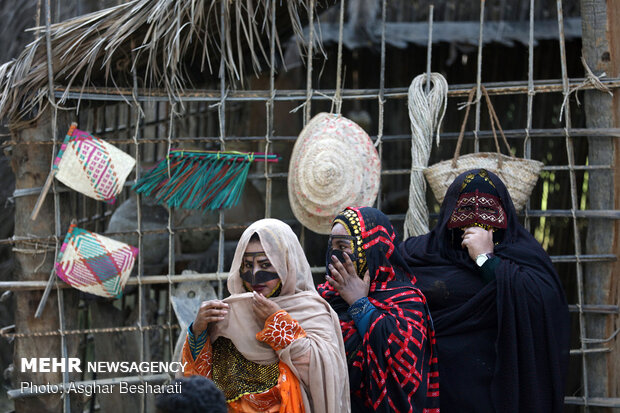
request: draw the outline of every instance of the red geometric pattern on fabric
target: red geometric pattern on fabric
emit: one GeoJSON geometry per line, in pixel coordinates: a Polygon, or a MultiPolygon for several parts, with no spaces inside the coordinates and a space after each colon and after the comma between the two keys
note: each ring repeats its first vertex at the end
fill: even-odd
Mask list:
{"type": "MultiPolygon", "coordinates": [[[[430,347],[432,353],[434,348],[434,330],[427,328],[431,322],[429,315],[426,319],[423,313],[409,307],[408,303],[425,303],[425,299],[417,289],[412,288],[408,291],[402,291],[395,294],[389,299],[382,302],[368,298],[383,313],[372,322],[363,340],[363,350],[358,352],[353,358],[352,366],[363,372],[370,372],[371,381],[374,397],[367,399],[367,404],[377,411],[385,402],[393,412],[400,412],[397,406],[404,405],[393,400],[386,384],[387,380],[396,381],[407,399],[412,399],[421,386],[424,375],[422,371],[428,371],[426,383],[428,406],[438,405],[439,389],[437,359],[435,353],[429,357],[423,352],[430,347]],[[374,333],[382,330],[383,323],[396,324],[396,332],[388,334],[387,345],[381,348],[383,357],[378,358],[376,351],[377,344],[372,339],[374,333]],[[424,359],[428,359],[429,366],[422,365],[424,359]],[[427,346],[430,340],[432,346],[427,346]],[[385,364],[379,360],[386,360],[385,364]]],[[[354,324],[347,324],[347,330],[342,329],[345,337],[358,333],[354,324]]],[[[423,411],[430,413],[439,412],[438,408],[432,407],[423,411]]],[[[369,392],[360,390],[360,394],[372,394],[369,392]]]]}
{"type": "Polygon", "coordinates": [[[298,322],[291,317],[285,310],[280,310],[273,314],[265,321],[265,325],[263,330],[256,334],[256,339],[260,341],[264,342],[272,347],[274,351],[278,351],[284,349],[295,340],[302,337],[306,337],[306,333],[298,322]]]}
{"type": "Polygon", "coordinates": [[[346,310],[348,306],[333,287],[328,283],[321,284],[318,289],[322,297],[329,301],[333,308],[344,308],[336,312],[345,319],[340,321],[346,350],[353,397],[363,401],[368,409],[384,412],[420,412],[439,413],[439,379],[433,326],[425,299],[420,290],[414,287],[415,277],[395,265],[400,257],[395,248],[396,233],[381,217],[370,213],[366,222],[361,208],[347,208],[357,213],[363,240],[362,246],[366,253],[371,274],[371,282],[368,300],[375,306],[368,329],[362,338],[354,322],[347,318],[346,310]]]}
{"type": "Polygon", "coordinates": [[[340,325],[343,332],[343,340],[346,341],[354,334],[356,334],[356,332],[353,319],[350,321],[340,321],[340,325]]]}
{"type": "Polygon", "coordinates": [[[388,246],[388,248],[386,252],[385,251],[386,258],[388,258],[389,259],[392,254],[394,250],[394,246],[392,242],[392,240],[389,240],[384,237],[380,235],[371,241],[367,243],[362,246],[365,250],[377,244],[382,243],[388,246]]]}
{"type": "Polygon", "coordinates": [[[391,242],[392,241],[393,242],[396,236],[396,232],[391,234],[390,233],[384,226],[378,225],[368,231],[364,231],[362,234],[363,237],[369,237],[373,235],[378,232],[382,232],[386,234],[389,234],[391,242]]]}
{"type": "Polygon", "coordinates": [[[382,273],[388,274],[388,279],[392,279],[395,277],[395,273],[393,268],[392,267],[388,267],[380,266],[378,269],[377,276],[381,273],[382,273]]]}

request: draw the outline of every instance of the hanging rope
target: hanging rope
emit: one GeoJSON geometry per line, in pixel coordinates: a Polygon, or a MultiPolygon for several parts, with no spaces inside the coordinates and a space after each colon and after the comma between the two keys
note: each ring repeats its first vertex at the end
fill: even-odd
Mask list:
{"type": "Polygon", "coordinates": [[[342,59],[343,37],[344,20],[345,0],[341,0],[339,20],[339,37],[338,42],[336,78],[336,88],[334,98],[333,98],[331,111],[332,113],[341,114],[342,98],[341,94],[342,80],[342,59]]]}
{"type": "Polygon", "coordinates": [[[412,144],[411,153],[412,157],[409,196],[409,205],[404,224],[404,237],[417,236],[428,232],[428,209],[426,203],[426,185],[422,171],[427,167],[432,145],[433,135],[437,134],[437,146],[440,139],[439,131],[446,109],[448,86],[446,79],[440,73],[431,73],[430,80],[432,86],[427,94],[424,87],[428,74],[418,75],[411,83],[408,93],[408,108],[412,133],[412,144]]]}
{"type": "Polygon", "coordinates": [[[570,89],[567,94],[565,94],[561,108],[559,119],[562,120],[563,116],[569,98],[571,94],[575,93],[576,102],[579,107],[580,102],[576,92],[587,87],[591,85],[595,89],[613,96],[613,94],[609,88],[601,82],[600,78],[607,76],[604,72],[598,76],[595,75],[587,64],[585,59],[582,55],[581,60],[584,69],[586,74],[586,78],[578,85],[570,89]]]}

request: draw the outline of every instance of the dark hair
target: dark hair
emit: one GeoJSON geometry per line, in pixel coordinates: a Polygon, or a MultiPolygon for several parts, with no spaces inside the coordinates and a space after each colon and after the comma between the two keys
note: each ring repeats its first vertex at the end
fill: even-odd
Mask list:
{"type": "Polygon", "coordinates": [[[254,232],[250,238],[248,242],[252,242],[256,241],[260,242],[260,237],[258,233],[256,232],[254,232]]]}
{"type": "Polygon", "coordinates": [[[156,399],[155,404],[158,412],[163,413],[175,413],[179,412],[188,413],[202,413],[206,412],[215,413],[227,413],[227,406],[224,394],[220,391],[212,381],[202,376],[191,376],[177,379],[172,382],[173,385],[179,382],[180,386],[180,393],[168,393],[159,395],[156,399]]]}

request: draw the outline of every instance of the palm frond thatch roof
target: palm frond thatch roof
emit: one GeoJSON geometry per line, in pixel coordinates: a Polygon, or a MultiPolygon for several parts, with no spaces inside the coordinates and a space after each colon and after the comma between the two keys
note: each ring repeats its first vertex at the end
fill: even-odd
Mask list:
{"type": "MultiPolygon", "coordinates": [[[[66,88],[93,86],[130,87],[134,85],[133,72],[139,77],[140,87],[162,89],[173,99],[194,82],[206,83],[217,80],[222,60],[229,79],[239,81],[250,72],[258,72],[268,59],[271,38],[272,8],[275,3],[276,29],[275,37],[276,47],[280,49],[280,38],[296,34],[300,48],[303,43],[302,25],[307,21],[312,2],[308,0],[275,1],[269,0],[134,0],[127,3],[52,25],[50,29],[54,83],[66,88]]],[[[48,76],[45,27],[40,37],[28,45],[18,58],[0,66],[0,118],[10,122],[32,118],[48,104],[48,76]]],[[[317,2],[316,9],[326,2],[317,2]]]]}

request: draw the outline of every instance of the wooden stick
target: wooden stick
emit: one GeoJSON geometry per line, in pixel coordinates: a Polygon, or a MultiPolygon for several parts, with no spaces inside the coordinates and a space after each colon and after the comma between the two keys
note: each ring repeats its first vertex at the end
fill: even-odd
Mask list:
{"type": "MultiPolygon", "coordinates": [[[[39,318],[42,314],[49,296],[56,277],[55,278],[56,270],[55,272],[55,265],[52,270],[42,297],[35,313],[34,317],[39,318]]],[[[77,224],[77,220],[75,218],[71,220],[71,225],[77,224]]],[[[55,259],[58,257],[54,257],[55,259]]]]}
{"type": "Polygon", "coordinates": [[[38,198],[34,208],[31,214],[30,219],[34,221],[37,217],[49,191],[56,173],[55,169],[49,173],[45,183],[38,198]]]}
{"type": "MultiPolygon", "coordinates": [[[[50,172],[39,196],[36,203],[30,218],[34,221],[37,217],[44,201],[47,195],[52,184],[54,178],[57,172],[57,168],[58,156],[63,149],[61,146],[61,149],[54,159],[52,166],[52,170],[50,172]]],[[[71,137],[77,127],[77,122],[72,122],[68,131],[65,141],[71,137]]],[[[54,139],[54,146],[56,141],[54,139]]]]}
{"type": "Polygon", "coordinates": [[[43,294],[34,316],[35,318],[39,318],[43,312],[47,301],[51,292],[55,279],[55,269],[52,270],[43,294]]]}

